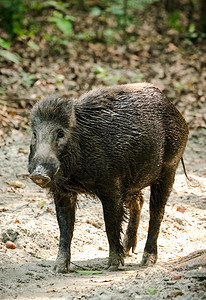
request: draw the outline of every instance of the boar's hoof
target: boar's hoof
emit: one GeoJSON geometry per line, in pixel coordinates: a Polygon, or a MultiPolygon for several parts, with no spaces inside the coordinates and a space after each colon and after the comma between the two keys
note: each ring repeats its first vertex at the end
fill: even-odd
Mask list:
{"type": "Polygon", "coordinates": [[[130,251],[130,247],[128,247],[124,246],[124,252],[125,256],[129,256],[130,251]]]}
{"type": "Polygon", "coordinates": [[[59,254],[55,262],[53,267],[53,271],[55,271],[57,273],[64,273],[68,272],[69,268],[69,263],[70,261],[68,255],[65,253],[61,253],[63,254],[59,254]]]}
{"type": "Polygon", "coordinates": [[[110,271],[117,271],[121,262],[122,265],[124,265],[124,255],[122,254],[113,254],[111,255],[110,255],[107,269],[110,271]]]}
{"type": "Polygon", "coordinates": [[[152,253],[144,252],[142,260],[140,264],[140,267],[150,267],[154,265],[156,263],[157,259],[157,255],[156,253],[152,253]]]}
{"type": "Polygon", "coordinates": [[[123,243],[123,247],[125,256],[129,256],[130,251],[132,248],[132,253],[134,253],[136,248],[136,243],[134,243],[131,245],[128,240],[124,240],[123,243]]]}

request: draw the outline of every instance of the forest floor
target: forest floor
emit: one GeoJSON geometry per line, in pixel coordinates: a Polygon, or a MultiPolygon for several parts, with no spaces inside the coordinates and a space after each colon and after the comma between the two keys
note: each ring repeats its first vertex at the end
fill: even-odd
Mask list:
{"type": "MultiPolygon", "coordinates": [[[[74,40],[64,45],[52,45],[38,34],[30,39],[39,47],[31,47],[24,39],[18,38],[12,49],[21,57],[21,64],[17,65],[0,58],[1,65],[0,110],[0,284],[0,299],[129,299],[205,299],[206,285],[206,243],[205,226],[206,216],[205,212],[206,202],[206,84],[206,42],[187,45],[186,39],[179,37],[179,32],[171,29],[166,32],[160,30],[162,25],[155,18],[152,11],[139,17],[140,27],[129,26],[126,33],[136,38],[124,43],[119,42],[119,34],[115,32],[115,41],[107,44],[101,41],[81,40],[74,40]],[[159,258],[155,267],[142,269],[138,267],[142,255],[147,234],[149,215],[149,189],[144,190],[145,198],[138,235],[138,244],[135,253],[125,259],[125,265],[116,272],[105,271],[108,255],[108,247],[100,200],[81,195],[79,198],[72,249],[71,268],[74,271],[66,274],[56,274],[52,272],[51,267],[57,255],[59,234],[53,201],[47,193],[29,180],[27,170],[30,136],[28,117],[30,109],[34,102],[50,93],[56,93],[68,97],[76,97],[88,90],[101,85],[110,85],[141,81],[148,81],[158,86],[178,108],[184,116],[190,128],[190,135],[184,158],[188,174],[197,180],[198,184],[194,188],[186,182],[181,164],[178,168],[174,188],[167,204],[158,242],[159,258]],[[8,239],[16,245],[15,249],[5,248],[8,239]],[[92,274],[83,274],[84,269],[95,272],[92,274]]],[[[88,15],[83,16],[77,13],[74,29],[75,34],[101,31],[102,23],[88,15]]],[[[43,24],[42,32],[52,35],[59,34],[50,26],[43,24]]],[[[35,22],[41,22],[42,18],[37,17],[35,22]]]]}
{"type": "Polygon", "coordinates": [[[184,157],[189,176],[193,177],[199,184],[193,188],[186,183],[181,164],[178,169],[173,191],[167,204],[158,242],[159,258],[155,267],[143,269],[138,267],[143,252],[148,226],[148,205],[149,189],[144,191],[146,201],[143,207],[138,237],[138,245],[135,253],[125,259],[125,265],[116,272],[110,272],[106,270],[108,251],[108,247],[100,200],[83,196],[79,197],[72,249],[71,269],[74,271],[66,274],[55,274],[51,267],[56,257],[58,248],[59,232],[53,202],[48,194],[29,180],[27,173],[27,163],[29,148],[29,135],[18,132],[7,138],[5,145],[0,150],[1,163],[0,180],[1,192],[0,197],[1,227],[0,256],[0,299],[7,299],[121,299],[205,299],[206,285],[206,242],[205,226],[206,216],[205,212],[206,200],[206,167],[205,163],[206,151],[206,130],[201,129],[190,132],[190,137],[184,157]],[[16,244],[16,249],[6,248],[5,243],[9,240],[16,244]],[[92,270],[95,274],[87,274],[92,270]],[[17,184],[23,185],[18,189],[17,184]],[[87,270],[85,274],[81,271],[87,270]]]}

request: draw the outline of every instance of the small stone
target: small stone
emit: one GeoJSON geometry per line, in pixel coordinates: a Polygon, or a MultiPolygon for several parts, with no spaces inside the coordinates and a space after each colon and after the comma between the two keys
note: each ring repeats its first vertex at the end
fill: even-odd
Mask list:
{"type": "Polygon", "coordinates": [[[7,241],[5,245],[7,247],[5,248],[12,249],[16,249],[16,245],[12,242],[11,241],[7,241]]]}

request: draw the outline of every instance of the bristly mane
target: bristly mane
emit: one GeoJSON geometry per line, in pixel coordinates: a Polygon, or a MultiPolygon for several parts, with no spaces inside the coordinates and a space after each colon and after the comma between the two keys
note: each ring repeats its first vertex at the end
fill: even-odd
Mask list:
{"type": "MultiPolygon", "coordinates": [[[[37,118],[39,123],[40,122],[45,122],[52,121],[58,124],[58,123],[67,128],[71,126],[70,121],[71,118],[75,119],[74,118],[73,105],[73,101],[68,99],[62,98],[57,97],[56,95],[53,95],[37,103],[33,108],[31,112],[31,122],[34,127],[37,122],[37,118]]],[[[72,125],[74,122],[75,123],[73,119],[72,125]]]]}

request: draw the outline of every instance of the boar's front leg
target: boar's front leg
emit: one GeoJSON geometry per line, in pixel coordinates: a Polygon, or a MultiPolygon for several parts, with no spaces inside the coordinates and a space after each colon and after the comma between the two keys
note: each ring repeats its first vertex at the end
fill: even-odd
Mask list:
{"type": "Polygon", "coordinates": [[[61,273],[68,271],[70,262],[70,252],[71,242],[73,234],[75,218],[75,212],[77,195],[76,193],[60,194],[54,193],[54,198],[56,209],[57,218],[59,226],[60,232],[60,238],[58,254],[56,261],[54,265],[54,269],[56,272],[61,273]]]}
{"type": "Polygon", "coordinates": [[[108,267],[109,271],[113,271],[117,270],[120,264],[124,265],[124,254],[123,247],[121,244],[120,238],[121,226],[123,218],[124,213],[123,202],[120,196],[115,194],[117,193],[105,195],[105,191],[104,194],[99,195],[99,197],[102,203],[103,207],[104,218],[105,222],[106,230],[107,235],[109,244],[109,256],[108,267]]]}

